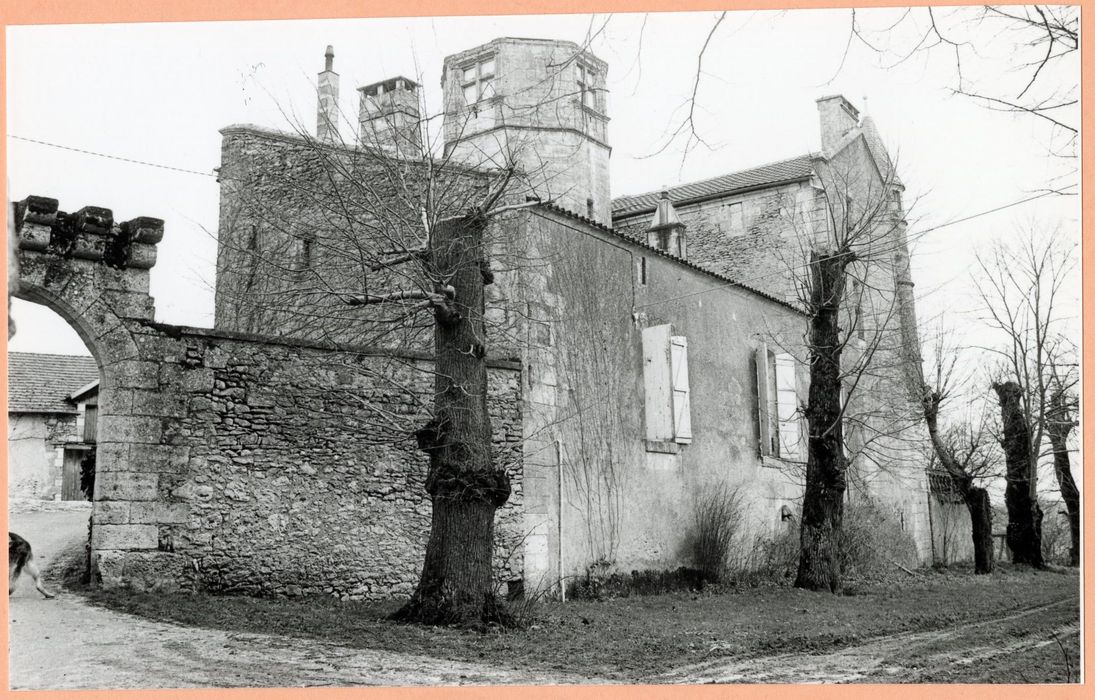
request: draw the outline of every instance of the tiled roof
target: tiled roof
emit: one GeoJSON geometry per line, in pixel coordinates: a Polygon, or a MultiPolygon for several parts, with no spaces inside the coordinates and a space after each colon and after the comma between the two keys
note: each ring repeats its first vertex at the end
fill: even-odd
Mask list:
{"type": "MultiPolygon", "coordinates": [[[[746,170],[719,176],[705,180],[668,188],[669,197],[675,206],[741,190],[745,190],[772,184],[809,178],[812,172],[813,154],[806,154],[801,156],[760,166],[746,170]]],[[[655,210],[662,189],[644,194],[614,198],[612,205],[613,219],[655,210]]]]}
{"type": "Polygon", "coordinates": [[[98,368],[93,357],[30,353],[8,352],[9,413],[76,413],[76,407],[65,399],[71,393],[98,379],[98,368]]]}

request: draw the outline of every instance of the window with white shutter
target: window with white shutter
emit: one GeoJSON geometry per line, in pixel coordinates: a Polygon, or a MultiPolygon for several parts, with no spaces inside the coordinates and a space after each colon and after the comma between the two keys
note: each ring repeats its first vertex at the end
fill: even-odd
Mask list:
{"type": "Polygon", "coordinates": [[[785,459],[794,460],[801,459],[802,452],[799,410],[797,397],[794,358],[790,354],[782,353],[774,356],[779,438],[779,456],[785,459]]]}
{"type": "Polygon", "coordinates": [[[646,431],[646,439],[652,442],[689,444],[692,440],[690,409],[690,387],[688,373],[688,349],[686,336],[673,336],[670,324],[644,328],[642,334],[643,350],[646,431]]]}
{"type": "Polygon", "coordinates": [[[690,416],[690,400],[688,370],[687,339],[683,336],[671,336],[670,343],[670,360],[672,379],[672,403],[675,441],[679,443],[690,443],[692,439],[690,416]]]}
{"type": "Polygon", "coordinates": [[[762,343],[755,353],[757,373],[759,441],[761,455],[795,461],[802,461],[804,453],[801,430],[794,357],[789,354],[772,352],[762,343]]]}

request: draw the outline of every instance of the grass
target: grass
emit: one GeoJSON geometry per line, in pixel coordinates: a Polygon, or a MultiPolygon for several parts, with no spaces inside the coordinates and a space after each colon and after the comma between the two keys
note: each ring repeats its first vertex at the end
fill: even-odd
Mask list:
{"type": "Polygon", "coordinates": [[[537,604],[533,623],[525,630],[488,632],[400,625],[385,619],[401,602],[345,603],[326,598],[267,599],[199,594],[145,594],[123,591],[88,590],[72,580],[73,563],[65,585],[100,606],[166,622],[237,632],[266,633],[317,639],[352,647],[377,649],[544,671],[566,671],[584,676],[634,682],[685,664],[722,656],[746,656],[829,649],[896,632],[941,629],[963,622],[994,617],[1078,595],[1079,581],[1075,570],[1037,571],[1002,564],[993,576],[973,576],[971,569],[927,570],[913,576],[849,585],[850,595],[835,596],[782,587],[660,594],[597,601],[547,602],[537,604]]]}

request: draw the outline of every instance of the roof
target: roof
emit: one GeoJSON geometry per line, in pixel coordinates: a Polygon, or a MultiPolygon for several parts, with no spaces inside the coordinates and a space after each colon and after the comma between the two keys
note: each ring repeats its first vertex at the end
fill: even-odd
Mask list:
{"type": "Polygon", "coordinates": [[[799,313],[804,313],[803,309],[793,303],[774,295],[697,264],[689,260],[652,246],[643,241],[627,236],[581,214],[577,213],[551,202],[544,202],[536,205],[535,209],[552,212],[582,223],[660,256],[724,282],[729,286],[737,287],[751,293],[786,307],[799,313]]]}
{"type": "Polygon", "coordinates": [[[76,413],[75,405],[65,400],[69,395],[97,380],[99,376],[97,364],[93,357],[85,356],[8,352],[9,413],[76,413]]]}
{"type": "MultiPolygon", "coordinates": [[[[677,206],[736,192],[771,185],[808,179],[813,173],[814,154],[806,154],[797,157],[767,164],[741,171],[727,174],[704,180],[668,188],[669,198],[677,206]]],[[[619,197],[612,201],[613,218],[617,218],[654,211],[663,189],[644,194],[619,197]]]]}

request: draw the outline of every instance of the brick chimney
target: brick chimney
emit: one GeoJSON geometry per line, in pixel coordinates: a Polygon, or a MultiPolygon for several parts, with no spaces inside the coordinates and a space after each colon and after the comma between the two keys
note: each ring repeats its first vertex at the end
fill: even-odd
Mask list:
{"type": "Polygon", "coordinates": [[[316,135],[318,140],[332,143],[339,142],[338,117],[339,75],[333,71],[334,50],[332,46],[328,45],[325,54],[325,71],[318,73],[317,90],[318,95],[317,104],[317,124],[316,135]]]}
{"type": "Polygon", "coordinates": [[[418,84],[407,78],[398,76],[359,88],[360,96],[360,142],[362,146],[379,148],[395,155],[416,158],[422,154],[421,123],[419,105],[418,84]]]}
{"type": "Polygon", "coordinates": [[[848,132],[857,127],[859,123],[859,112],[843,95],[833,95],[820,98],[816,101],[818,106],[821,138],[821,148],[823,153],[830,154],[848,132]]]}

